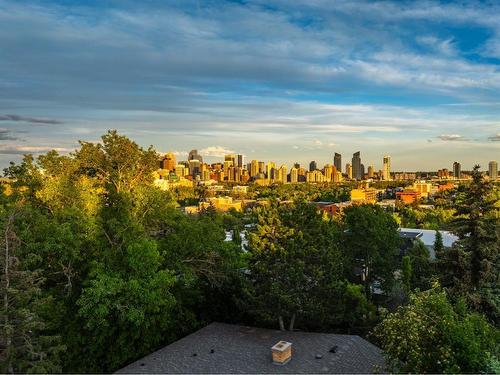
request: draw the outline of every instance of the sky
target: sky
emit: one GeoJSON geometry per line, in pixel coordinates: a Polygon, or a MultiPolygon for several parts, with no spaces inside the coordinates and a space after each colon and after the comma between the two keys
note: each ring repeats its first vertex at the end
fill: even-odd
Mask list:
{"type": "Polygon", "coordinates": [[[174,151],[182,160],[191,149],[198,149],[207,161],[220,161],[225,153],[244,153],[246,160],[273,160],[279,163],[333,163],[333,152],[342,153],[344,165],[359,150],[364,164],[381,168],[383,155],[391,155],[393,170],[433,170],[452,167],[454,161],[461,162],[463,171],[478,163],[486,170],[489,160],[500,160],[500,1],[407,1],[279,0],[229,1],[218,0],[140,1],[73,0],[47,1],[0,0],[0,168],[20,159],[24,153],[40,154],[54,148],[63,154],[75,150],[80,140],[97,142],[108,129],[116,129],[145,147],[152,145],[160,152],[174,151]]]}

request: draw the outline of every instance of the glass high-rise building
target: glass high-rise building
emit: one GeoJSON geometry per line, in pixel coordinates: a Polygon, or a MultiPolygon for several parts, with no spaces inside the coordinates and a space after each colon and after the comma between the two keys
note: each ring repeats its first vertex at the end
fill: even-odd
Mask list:
{"type": "Polygon", "coordinates": [[[458,162],[454,162],[453,165],[453,175],[455,179],[460,179],[461,177],[461,164],[458,162]]]}
{"type": "Polygon", "coordinates": [[[317,170],[317,165],[316,161],[311,161],[309,165],[309,171],[313,171],[317,170]]]}
{"type": "Polygon", "coordinates": [[[490,161],[489,164],[489,173],[488,173],[490,180],[496,180],[498,177],[498,163],[495,161],[490,161]]]}
{"type": "Polygon", "coordinates": [[[352,167],[353,173],[352,171],[353,177],[353,178],[358,180],[362,179],[361,163],[360,152],[359,150],[358,152],[354,153],[352,159],[352,167]]]}
{"type": "Polygon", "coordinates": [[[390,173],[391,167],[391,158],[389,155],[385,155],[383,159],[383,168],[382,172],[383,176],[382,176],[384,181],[385,180],[387,181],[391,179],[390,173]]]}
{"type": "Polygon", "coordinates": [[[342,159],[341,155],[342,154],[336,153],[334,155],[334,165],[336,169],[338,172],[342,172],[342,159]]]}

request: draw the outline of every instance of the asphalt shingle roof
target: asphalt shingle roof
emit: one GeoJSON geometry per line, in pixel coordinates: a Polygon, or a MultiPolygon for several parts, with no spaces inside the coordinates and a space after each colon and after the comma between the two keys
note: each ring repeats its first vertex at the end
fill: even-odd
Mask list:
{"type": "Polygon", "coordinates": [[[384,367],[384,360],[381,350],[359,336],[318,333],[280,331],[219,323],[212,323],[206,327],[171,344],[121,369],[117,373],[311,373],[370,373],[384,367]],[[285,365],[281,366],[272,363],[271,347],[281,340],[292,342],[292,360],[285,365]],[[338,346],[335,353],[329,352],[334,346],[338,346]]]}

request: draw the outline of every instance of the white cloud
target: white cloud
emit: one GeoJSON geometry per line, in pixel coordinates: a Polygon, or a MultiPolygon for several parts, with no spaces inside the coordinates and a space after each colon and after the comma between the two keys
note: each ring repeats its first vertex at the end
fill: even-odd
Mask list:
{"type": "Polygon", "coordinates": [[[225,155],[234,153],[236,152],[232,150],[221,146],[211,146],[200,150],[200,154],[203,156],[214,157],[224,157],[225,155]]]}
{"type": "Polygon", "coordinates": [[[444,141],[461,141],[466,139],[461,135],[455,134],[443,134],[439,136],[438,137],[438,138],[444,141]]]}
{"type": "Polygon", "coordinates": [[[76,150],[73,148],[58,147],[42,146],[31,146],[13,145],[9,145],[3,144],[5,145],[0,145],[0,154],[27,154],[34,153],[32,154],[45,153],[54,150],[60,153],[68,153],[76,150]]]}

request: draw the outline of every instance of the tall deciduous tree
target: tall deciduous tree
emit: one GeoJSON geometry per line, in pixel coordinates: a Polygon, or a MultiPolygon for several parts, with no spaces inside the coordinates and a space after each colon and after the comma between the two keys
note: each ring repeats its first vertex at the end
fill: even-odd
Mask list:
{"type": "Polygon", "coordinates": [[[388,315],[375,330],[375,335],[379,340],[388,360],[389,370],[396,372],[409,373],[470,373],[493,372],[499,369],[494,367],[498,365],[499,353],[498,341],[500,337],[498,329],[488,324],[484,317],[476,313],[469,313],[462,301],[455,306],[450,303],[445,291],[436,285],[430,290],[410,295],[410,302],[406,305],[399,307],[397,311],[388,315]]]}
{"type": "Polygon", "coordinates": [[[371,295],[371,288],[374,281],[380,282],[384,290],[390,291],[394,280],[394,272],[397,267],[397,257],[399,253],[399,239],[397,223],[392,216],[384,211],[380,206],[370,205],[355,205],[344,209],[344,232],[343,236],[345,240],[341,246],[345,246],[345,253],[349,256],[348,271],[360,269],[362,281],[365,287],[365,294],[369,299],[371,295]]]}
{"type": "Polygon", "coordinates": [[[158,168],[158,158],[156,153],[152,147],[145,150],[132,141],[127,137],[119,135],[115,129],[102,136],[102,143],[80,142],[81,146],[80,150],[76,152],[76,159],[82,171],[90,176],[99,178],[107,185],[108,189],[118,193],[131,191],[142,183],[151,182],[153,176],[152,172],[158,168]]]}

